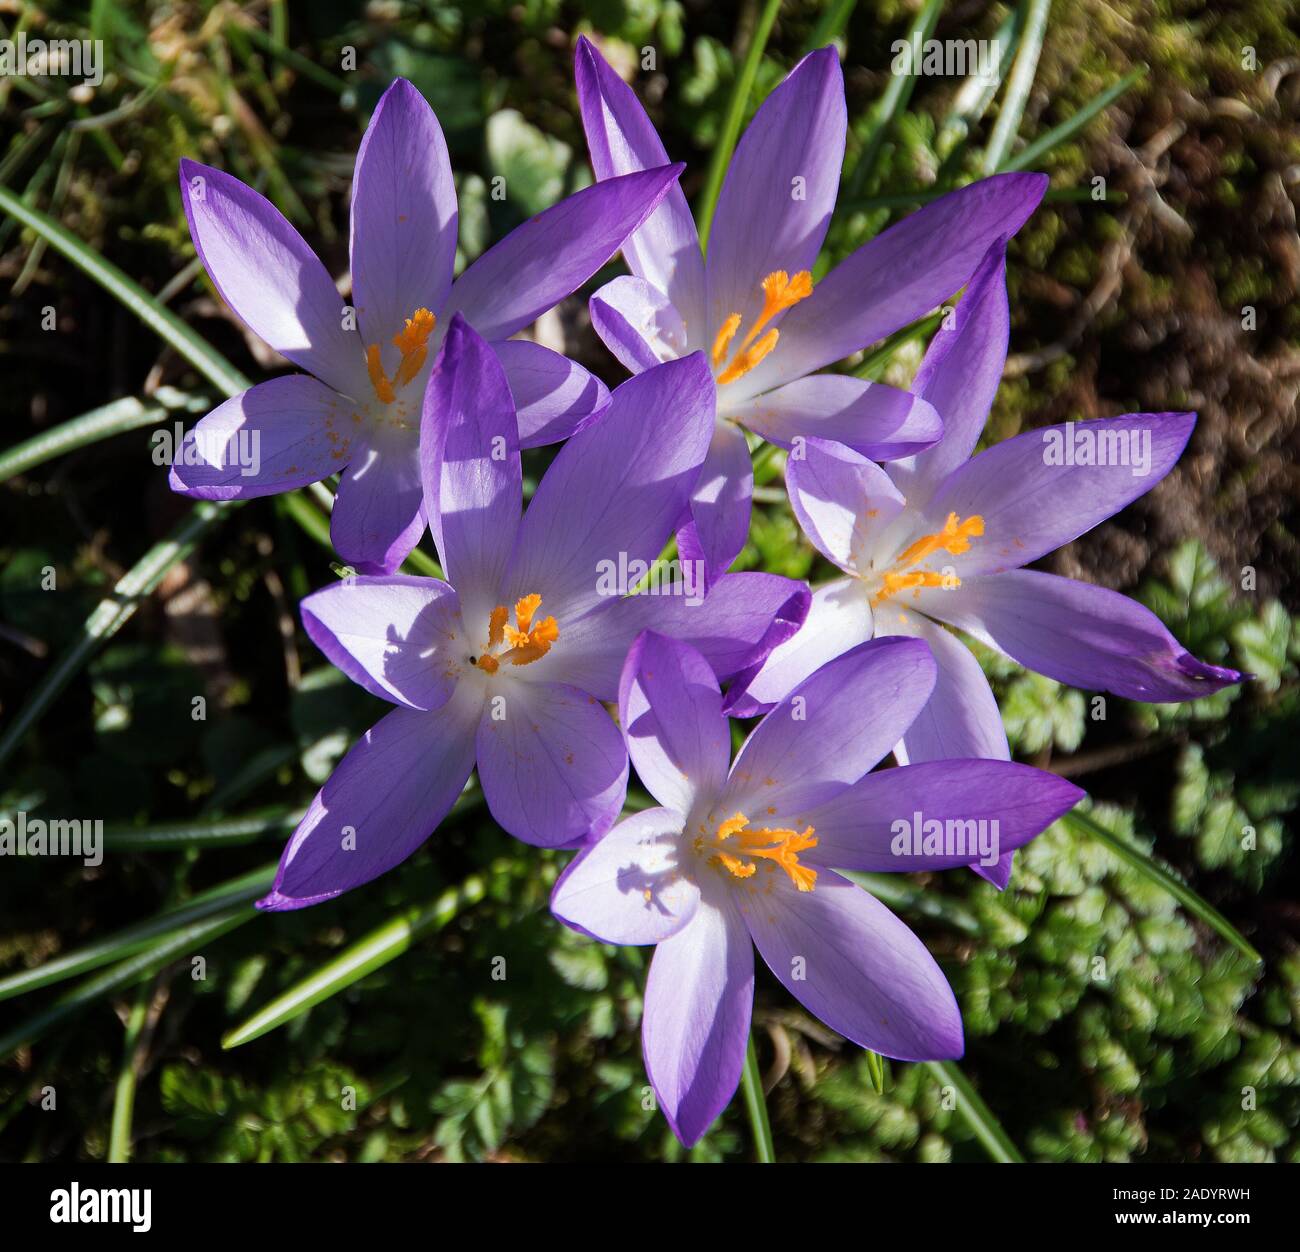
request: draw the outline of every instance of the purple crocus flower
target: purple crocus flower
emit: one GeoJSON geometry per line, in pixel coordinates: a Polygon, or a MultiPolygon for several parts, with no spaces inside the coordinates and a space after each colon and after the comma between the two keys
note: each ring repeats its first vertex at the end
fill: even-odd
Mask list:
{"type": "Polygon", "coordinates": [[[588,280],[657,204],[683,167],[651,170],[580,191],[518,227],[453,280],[458,218],[456,194],[445,141],[434,113],[414,85],[398,78],[379,101],[358,153],[352,191],[350,244],[354,311],[346,308],[327,271],[292,225],[262,196],[229,174],[183,159],[180,170],[182,198],[195,247],[220,295],[252,331],[307,373],[275,378],[224,402],[191,431],[170,476],[174,490],[204,499],[241,499],[289,490],[342,473],[330,527],[334,547],[362,573],[389,573],[411,552],[425,526],[416,446],[425,385],[449,320],[458,310],[489,341],[505,370],[520,420],[522,447],[562,440],[600,411],[609,399],[605,387],[581,367],[537,344],[509,338],[588,280]],[[259,444],[253,463],[230,449],[251,447],[259,444]]]}
{"type": "Polygon", "coordinates": [[[621,666],[636,635],[649,625],[697,645],[721,678],[748,674],[801,622],[809,600],[806,586],[778,576],[750,573],[727,576],[698,598],[679,582],[624,597],[609,571],[656,559],[687,501],[705,455],[713,421],[713,390],[706,363],[699,354],[643,374],[614,390],[604,417],[571,437],[550,466],[521,519],[522,482],[516,414],[504,369],[487,343],[458,315],[453,317],[425,399],[420,450],[425,506],[448,581],[399,575],[351,577],[304,599],[304,628],[328,658],[361,686],[397,706],[351,749],[322,788],[288,845],[265,909],[292,909],[319,902],[368,881],[410,856],[448,812],[476,763],[490,813],[507,832],[533,845],[558,846],[607,830],[623,807],[629,763],[622,736],[600,702],[615,700],[621,666]]]}
{"type": "Polygon", "coordinates": [[[551,909],[568,925],[605,943],[657,945],[644,991],[643,1048],[647,1073],[675,1135],[688,1147],[699,1139],[736,1090],[746,1048],[753,997],[753,942],[774,974],[811,1013],[858,1045],[901,1060],[955,1058],[963,1051],[961,1015],[946,978],[918,938],[882,904],[835,869],[884,872],[946,869],[1022,845],[1078,802],[1083,792],[1056,776],[1016,763],[981,760],[929,762],[869,773],[913,723],[935,684],[936,663],[922,640],[890,639],[868,642],[836,658],[798,686],[755,729],[728,770],[730,733],[714,673],[703,657],[682,642],[647,632],[632,646],[622,675],[618,704],[632,764],[660,805],[626,819],[580,853],[555,885],[551,909]]]}
{"type": "MultiPolygon", "coordinates": [[[[1063,683],[1142,701],[1180,701],[1206,696],[1240,680],[1239,672],[1201,662],[1189,654],[1150,611],[1120,593],[1024,567],[1086,532],[1152,488],[1173,467],[1196,423],[1193,413],[1135,414],[1048,427],[1021,433],[972,457],[1002,374],[1008,338],[1004,240],[990,248],[948,325],[936,334],[913,384],[944,416],[944,438],[932,448],[883,468],[844,446],[814,439],[788,462],[786,479],[792,505],[807,538],[846,575],[816,589],[805,626],[775,651],[746,691],[732,690],[731,712],[750,716],[762,711],[830,659],[875,636],[906,635],[926,640],[940,664],[932,700],[903,737],[897,752],[900,762],[972,756],[1007,760],[1010,754],[998,706],[976,658],[945,626],[957,627],[1023,665],[1063,683]]],[[[1003,888],[1010,874],[1010,855],[987,877],[1003,888]]]]}
{"type": "MultiPolygon", "coordinates": [[[[934,442],[941,430],[930,405],[905,392],[845,375],[816,372],[895,332],[963,287],[993,239],[1016,232],[1039,202],[1048,182],[1041,174],[1017,173],[982,180],[938,199],[862,246],[816,284],[811,274],[832,216],[845,146],[846,114],[842,75],[833,47],[808,54],[761,105],[736,149],[719,196],[705,261],[686,198],[676,184],[622,249],[632,275],[615,279],[592,296],[593,325],[613,354],[633,373],[697,349],[710,353],[717,389],[717,430],[679,542],[681,552],[704,556],[711,571],[727,568],[747,538],[753,469],[741,426],[786,449],[798,436],[834,439],[875,460],[900,458],[934,442]]],[[[594,171],[601,180],[661,165],[667,160],[664,146],[634,93],[585,38],[579,40],[576,63],[579,102],[594,171]]]]}

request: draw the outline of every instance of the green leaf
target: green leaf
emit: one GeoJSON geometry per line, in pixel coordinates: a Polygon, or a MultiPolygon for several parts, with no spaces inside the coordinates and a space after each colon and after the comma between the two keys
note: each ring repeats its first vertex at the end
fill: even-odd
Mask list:
{"type": "Polygon", "coordinates": [[[556,204],[564,193],[566,173],[572,160],[572,151],[568,145],[534,127],[515,109],[502,109],[489,118],[486,130],[487,160],[493,173],[505,179],[505,194],[508,202],[525,217],[530,217],[556,204]]]}
{"type": "Polygon", "coordinates": [[[760,1163],[774,1163],[775,1155],[770,1125],[752,1033],[747,1042],[746,1054],[741,1079],[741,1092],[750,1123],[754,1142],[755,1158],[760,1163]]]}
{"type": "Polygon", "coordinates": [[[997,172],[1007,158],[1015,138],[1033,85],[1046,31],[1050,0],[1028,0],[1028,9],[1023,35],[1008,81],[997,119],[983,156],[982,171],[986,177],[997,172]]]}
{"type": "Polygon", "coordinates": [[[1024,1163],[1024,1157],[970,1082],[958,1067],[951,1061],[930,1061],[925,1065],[942,1085],[952,1087],[957,1094],[957,1109],[992,1160],[1001,1163],[1024,1163]]]}

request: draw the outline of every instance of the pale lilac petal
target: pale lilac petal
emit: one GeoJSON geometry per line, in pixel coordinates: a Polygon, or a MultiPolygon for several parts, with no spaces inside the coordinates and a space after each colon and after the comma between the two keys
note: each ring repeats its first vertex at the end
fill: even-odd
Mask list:
{"type": "Polygon", "coordinates": [[[505,372],[517,412],[520,448],[531,448],[559,442],[568,438],[600,414],[609,403],[609,392],[601,381],[583,367],[560,354],[535,343],[523,340],[504,340],[491,345],[505,372]]]}
{"type": "Polygon", "coordinates": [[[648,630],[633,643],[622,673],[619,695],[619,714],[631,761],[643,785],[659,803],[684,816],[689,814],[697,795],[711,796],[724,782],[730,760],[730,731],[717,680],[705,657],[684,643],[648,630]]]}
{"type": "Polygon", "coordinates": [[[400,575],[346,578],[306,597],[300,605],[304,629],[330,661],[362,687],[388,701],[428,711],[446,703],[454,690],[464,649],[458,599],[453,588],[441,580],[400,575]]]}
{"type": "Polygon", "coordinates": [[[972,540],[969,550],[951,559],[959,577],[1018,568],[1068,543],[1154,487],[1174,465],[1192,433],[1196,415],[1189,413],[1160,413],[1085,421],[1029,431],[997,444],[960,466],[939,486],[925,512],[937,527],[951,511],[963,519],[976,513],[984,519],[983,537],[972,540]],[[1108,459],[1105,465],[1056,464],[1070,440],[1082,441],[1108,459]]]}
{"type": "Polygon", "coordinates": [[[730,422],[718,422],[716,426],[690,502],[690,521],[679,528],[677,539],[682,561],[701,561],[708,581],[725,573],[742,549],[748,536],[753,486],[753,466],[744,433],[730,422]]]}
{"type": "Polygon", "coordinates": [[[614,826],[607,834],[585,847],[563,872],[552,890],[550,910],[571,928],[605,943],[639,945],[660,943],[681,929],[694,915],[701,896],[698,885],[680,870],[682,816],[655,807],[632,816],[614,826]]]}
{"type": "Polygon", "coordinates": [[[344,301],[323,266],[298,232],[267,199],[231,175],[184,158],[179,164],[182,201],[196,250],[221,297],[253,332],[277,351],[342,394],[365,400],[370,394],[361,340],[355,331],[345,329],[344,301]]]}
{"type": "Polygon", "coordinates": [[[285,850],[271,893],[257,904],[263,909],[274,911],[296,909],[321,902],[367,882],[404,861],[427,839],[458,797],[474,765],[474,730],[482,704],[464,687],[440,708],[431,712],[398,707],[375,725],[345,756],[316,797],[285,850]]]}
{"type": "MultiPolygon", "coordinates": [[[[579,37],[575,58],[575,71],[581,115],[595,176],[600,180],[669,164],[664,146],[631,87],[624,83],[584,35],[579,37]]],[[[680,187],[674,183],[653,213],[623,244],[623,255],[633,275],[648,281],[673,301],[692,322],[704,315],[704,265],[694,221],[680,187]]]]}
{"type": "Polygon", "coordinates": [[[846,570],[859,569],[859,555],[869,550],[869,538],[882,532],[902,511],[906,502],[884,470],[862,455],[843,445],[819,439],[810,439],[786,460],[786,481],[791,506],[806,536],[828,560],[846,570]]]}
{"type": "Polygon", "coordinates": [[[890,460],[909,456],[935,443],[944,431],[939,415],[927,400],[884,384],[837,374],[814,374],[758,396],[738,408],[733,416],[765,439],[787,449],[807,436],[836,441],[873,460],[890,460]]]}
{"type": "MultiPolygon", "coordinates": [[[[830,221],[839,185],[847,124],[842,74],[835,49],[828,47],[809,53],[771,93],[751,120],[729,163],[709,237],[706,265],[710,317],[699,342],[708,342],[731,313],[740,313],[743,327],[751,326],[763,307],[762,278],[780,269],[790,274],[813,269],[830,221]]],[[[785,321],[777,319],[768,325],[783,327],[785,321]]]]}
{"type": "Polygon", "coordinates": [[[863,776],[895,746],[924,704],[935,682],[935,663],[928,648],[918,640],[877,639],[831,660],[781,701],[752,732],[733,765],[721,807],[753,815],[755,809],[782,816],[820,804],[863,776]]]}
{"type": "Polygon", "coordinates": [[[856,1044],[895,1059],[917,1061],[957,1058],[963,1051],[962,1023],[955,997],[942,971],[917,936],[872,895],[832,872],[822,870],[812,891],[800,893],[781,884],[779,900],[741,895],[741,910],[758,949],[771,970],[814,1016],[856,1044]]]}
{"type": "Polygon", "coordinates": [[[1014,234],[1037,206],[1048,184],[1046,176],[1035,173],[1010,173],[984,179],[950,193],[925,206],[862,246],[816,285],[812,295],[783,315],[777,349],[753,371],[751,386],[762,391],[803,376],[842,359],[905,326],[947,300],[965,285],[995,240],[1014,234]]]}
{"type": "Polygon", "coordinates": [[[395,571],[418,542],[426,524],[417,458],[413,441],[393,440],[358,448],[341,478],[331,515],[331,540],[340,557],[362,574],[386,574],[395,571]]]}
{"type": "Polygon", "coordinates": [[[514,403],[504,370],[495,352],[458,314],[452,319],[425,394],[420,437],[420,460],[425,509],[446,577],[460,592],[469,628],[486,627],[487,615],[494,606],[515,541],[522,505],[522,474],[514,403]]]}
{"type": "Polygon", "coordinates": [[[1082,790],[1056,775],[1025,765],[1004,761],[967,759],[925,762],[871,773],[827,803],[803,814],[801,819],[814,827],[818,845],[800,855],[804,863],[857,871],[886,872],[938,871],[980,862],[987,871],[995,868],[1001,856],[1023,846],[1085,796],[1082,790]]]}
{"type": "Polygon", "coordinates": [[[943,421],[943,437],[937,445],[901,462],[890,464],[890,475],[915,507],[922,504],[945,477],[970,457],[983,430],[1004,370],[1009,331],[1009,317],[1005,278],[1006,239],[999,239],[989,250],[952,313],[935,333],[911,389],[935,407],[943,421]]]}
{"type": "Polygon", "coordinates": [[[684,579],[659,584],[655,591],[609,601],[574,624],[563,636],[565,646],[554,648],[542,662],[549,680],[570,682],[605,700],[616,700],[620,673],[630,646],[640,632],[648,628],[687,643],[705,657],[720,682],[743,682],[764,663],[770,652],[797,631],[807,612],[809,595],[806,585],[775,575],[753,572],[722,575],[705,592],[702,569],[688,565],[681,568],[684,579]]]}
{"type": "Polygon", "coordinates": [[[726,702],[726,711],[734,717],[751,717],[767,712],[825,663],[871,639],[873,632],[872,613],[868,596],[857,579],[843,578],[821,586],[813,592],[807,618],[798,631],[772,650],[765,663],[747,683],[734,685],[726,702]]]}
{"type": "Polygon", "coordinates": [[[454,283],[445,308],[445,316],[460,310],[483,337],[490,340],[507,339],[584,284],[617,252],[632,231],[648,218],[685,168],[680,164],[621,176],[583,189],[527,221],[477,259],[454,283]]]}
{"type": "MultiPolygon", "coordinates": [[[[967,646],[942,626],[919,613],[908,612],[889,602],[876,613],[877,636],[902,635],[920,638],[928,644],[937,664],[937,677],[932,695],[894,750],[900,764],[971,757],[1010,760],[1010,752],[998,704],[978,662],[967,646]]],[[[1003,890],[1010,878],[1013,853],[1004,854],[995,867],[974,866],[975,871],[1003,890]]]]}
{"type": "Polygon", "coordinates": [[[645,1066],[660,1107],[675,1135],[688,1148],[698,1141],[730,1101],[738,1085],[746,1051],[753,1001],[753,947],[744,925],[730,908],[722,909],[702,902],[689,922],[656,948],[646,983],[642,1035],[645,1066]]]}
{"type": "Polygon", "coordinates": [[[620,732],[599,702],[581,690],[559,684],[506,679],[504,666],[478,728],[476,740],[480,780],[491,815],[507,832],[528,843],[545,847],[561,846],[606,832],[619,815],[626,793],[629,760],[620,732]]]}
{"type": "Polygon", "coordinates": [[[222,403],[187,433],[168,477],[173,490],[194,498],[214,500],[248,499],[292,490],[341,472],[351,457],[354,427],[351,402],[317,380],[304,375],[291,375],[264,382],[222,403]]]}
{"type": "Polygon", "coordinates": [[[651,561],[658,556],[675,521],[683,515],[713,428],[714,385],[703,355],[698,353],[631,378],[614,390],[606,413],[566,442],[544,475],[525,514],[507,578],[509,597],[540,593],[545,610],[558,618],[562,648],[566,629],[602,602],[601,571],[621,559],[651,561]]]}
{"type": "Polygon", "coordinates": [[[659,290],[643,279],[632,276],[621,276],[602,286],[590,299],[589,306],[593,327],[605,345],[630,373],[639,373],[665,361],[687,355],[689,342],[683,318],[675,306],[659,290]]]}
{"type": "Polygon", "coordinates": [[[1181,647],[1155,615],[1135,601],[1114,591],[1037,571],[1019,570],[967,580],[942,602],[943,618],[999,649],[1028,668],[1077,688],[1108,691],[1128,699],[1147,701],[1179,701],[1203,697],[1241,680],[1238,671],[1202,663],[1181,647]]]}
{"type": "Polygon", "coordinates": [[[450,288],[457,244],[458,223],[457,198],[446,144],[435,114],[419,91],[409,81],[399,78],[386,90],[377,105],[358,152],[352,191],[350,246],[353,296],[363,343],[379,345],[391,375],[401,358],[391,341],[417,309],[424,307],[437,315],[450,288]]]}

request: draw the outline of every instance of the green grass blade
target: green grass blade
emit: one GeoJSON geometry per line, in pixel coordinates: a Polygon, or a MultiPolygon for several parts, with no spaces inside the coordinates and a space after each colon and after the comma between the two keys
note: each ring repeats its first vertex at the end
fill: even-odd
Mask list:
{"type": "Polygon", "coordinates": [[[999,27],[994,36],[994,44],[998,51],[998,59],[994,72],[987,79],[976,73],[969,75],[954,97],[951,107],[942,122],[935,140],[935,150],[942,159],[936,178],[938,185],[947,186],[960,167],[972,132],[983,118],[1001,86],[1004,75],[1017,49],[1023,27],[1024,11],[1018,8],[1012,11],[999,27]]]}
{"type": "Polygon", "coordinates": [[[78,985],[46,1007],[0,1036],[0,1058],[8,1057],[19,1049],[35,1043],[47,1033],[98,1000],[132,986],[152,976],[174,960],[198,954],[197,949],[258,916],[252,903],[221,912],[215,916],[173,933],[162,942],[108,969],[78,985]]]}
{"type": "Polygon", "coordinates": [[[856,6],[856,0],[830,0],[822,15],[804,43],[802,51],[805,55],[828,44],[842,35],[856,6]]]}
{"type": "Polygon", "coordinates": [[[249,903],[268,891],[274,880],[276,864],[272,863],[199,894],[183,904],[30,969],[0,979],[0,1001],[13,998],[103,967],[146,950],[157,938],[169,936],[239,905],[249,903]]]}
{"type": "Polygon", "coordinates": [[[1024,1163],[1024,1158],[991,1111],[959,1068],[952,1061],[933,1061],[925,1063],[941,1084],[952,1087],[957,1094],[958,1110],[992,1160],[1001,1163],[1024,1163]]]}
{"type": "Polygon", "coordinates": [[[26,702],[13,717],[0,740],[0,765],[8,759],[26,734],[94,653],[127,622],[175,564],[186,557],[202,537],[223,517],[227,515],[231,506],[200,502],[169,536],[158,543],[118,581],[109,597],[101,601],[84,623],[81,636],[43,677],[26,702]]]}
{"type": "Polygon", "coordinates": [[[127,1022],[124,1040],[124,1052],[115,1087],[107,1160],[112,1163],[125,1163],[130,1159],[134,1100],[138,1076],[135,1054],[148,1012],[150,989],[145,985],[138,993],[127,1022]]]}
{"type": "Polygon", "coordinates": [[[883,1056],[869,1050],[863,1050],[873,1090],[878,1094],[883,1094],[885,1087],[885,1072],[883,1056]]]}
{"type": "Polygon", "coordinates": [[[983,155],[982,171],[987,177],[1002,168],[1016,136],[1034,80],[1046,30],[1050,0],[1029,0],[1023,35],[1007,84],[1006,92],[988,144],[983,155]]]}
{"type": "Polygon", "coordinates": [[[129,825],[105,826],[103,833],[103,847],[105,851],[167,851],[211,847],[238,846],[290,833],[302,818],[304,810],[282,808],[267,814],[225,819],[154,824],[145,826],[129,825]]]}
{"type": "Polygon", "coordinates": [[[0,482],[29,471],[43,463],[103,439],[133,430],[153,425],[169,417],[204,414],[213,406],[209,400],[163,386],[149,402],[127,396],[72,419],[16,445],[0,455],[0,482]]]}
{"type": "Polygon", "coordinates": [[[753,1134],[756,1160],[760,1163],[774,1163],[775,1157],[772,1135],[752,1033],[747,1041],[746,1054],[741,1079],[742,1095],[753,1134]]]}
{"type": "Polygon", "coordinates": [[[1148,856],[1105,827],[1088,813],[1075,809],[1058,819],[1077,834],[1098,840],[1129,866],[1163,888],[1195,917],[1206,925],[1254,964],[1263,965],[1263,957],[1224,916],[1172,874],[1159,866],[1148,856]]]}
{"type": "Polygon", "coordinates": [[[1069,118],[1040,137],[1014,156],[1004,161],[1000,167],[1000,171],[1018,171],[1031,166],[1057,146],[1069,140],[1112,103],[1142,79],[1146,73],[1145,66],[1134,70],[1100,93],[1069,118]]]}
{"type": "Polygon", "coordinates": [[[719,135],[715,144],[696,216],[697,228],[702,249],[706,250],[713,217],[724,178],[737,142],[764,50],[782,0],[767,0],[759,17],[733,90],[719,135]]]}
{"type": "Polygon", "coordinates": [[[251,387],[251,382],[189,326],[115,266],[53,219],[29,205],[7,188],[0,186],[0,209],[30,229],[106,289],[178,352],[228,397],[251,387]]]}
{"type": "Polygon", "coordinates": [[[485,878],[474,874],[458,886],[447,890],[428,906],[416,906],[403,911],[352,944],[314,973],[281,994],[226,1035],[221,1047],[229,1049],[243,1045],[283,1025],[401,955],[421,939],[447,925],[464,909],[480,901],[486,892],[485,878]]]}

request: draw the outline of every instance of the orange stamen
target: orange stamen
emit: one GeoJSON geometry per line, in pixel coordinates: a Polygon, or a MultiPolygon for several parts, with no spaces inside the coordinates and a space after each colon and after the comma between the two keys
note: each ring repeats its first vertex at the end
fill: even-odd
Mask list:
{"type": "Polygon", "coordinates": [[[778,867],[786,873],[799,891],[812,891],[815,886],[817,871],[801,864],[798,859],[799,853],[817,846],[818,842],[811,825],[801,832],[785,828],[770,828],[748,829],[748,817],[739,812],[720,824],[717,831],[717,844],[736,838],[740,846],[739,854],[716,849],[709,862],[719,865],[735,878],[748,879],[756,873],[755,859],[766,861],[774,868],[778,867]]]}
{"type": "Polygon", "coordinates": [[[970,540],[984,534],[984,521],[981,515],[972,515],[963,521],[952,511],[939,531],[922,537],[914,542],[899,555],[892,569],[882,575],[880,589],[871,600],[874,607],[893,596],[911,590],[916,597],[923,588],[957,588],[962,581],[954,575],[925,570],[904,572],[940,551],[956,556],[969,550],[970,540]]]}
{"type": "MultiPolygon", "coordinates": [[[[772,351],[779,339],[779,331],[775,328],[758,338],[773,317],[811,295],[813,287],[810,271],[799,271],[792,277],[783,269],[768,274],[761,282],[764,298],[764,307],[741,343],[738,351],[731,363],[717,378],[719,386],[734,381],[751,370],[772,351]]],[[[712,362],[715,369],[721,366],[742,321],[741,314],[733,312],[724,321],[715,338],[712,349],[712,362]]]]}
{"type": "Polygon", "coordinates": [[[517,666],[531,663],[546,654],[559,637],[558,625],[554,616],[549,616],[534,625],[533,620],[543,597],[535,593],[520,598],[515,605],[516,627],[508,624],[509,610],[505,604],[492,608],[489,619],[488,650],[474,660],[474,665],[490,674],[496,673],[502,660],[517,666]],[[510,645],[507,651],[499,654],[494,652],[504,642],[510,645]]]}
{"type": "Polygon", "coordinates": [[[409,383],[419,372],[427,358],[427,341],[436,324],[436,316],[426,308],[420,307],[405,321],[403,329],[390,340],[402,356],[392,380],[388,378],[382,366],[381,352],[379,344],[370,344],[366,351],[367,368],[372,386],[379,400],[386,405],[394,402],[396,389],[409,383]]]}

